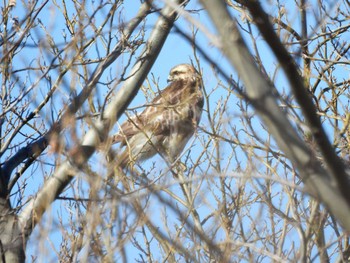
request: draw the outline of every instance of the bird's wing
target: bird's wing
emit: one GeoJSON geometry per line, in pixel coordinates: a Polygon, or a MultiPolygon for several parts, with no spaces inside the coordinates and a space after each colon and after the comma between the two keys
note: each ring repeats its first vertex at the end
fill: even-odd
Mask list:
{"type": "Polygon", "coordinates": [[[126,141],[137,133],[144,128],[143,122],[142,120],[144,117],[143,118],[142,113],[138,115],[132,117],[127,120],[120,126],[119,131],[118,133],[113,136],[113,143],[117,143],[122,142],[120,143],[125,144],[126,141]]]}
{"type": "Polygon", "coordinates": [[[177,81],[168,86],[163,92],[154,99],[154,105],[146,109],[144,114],[145,118],[144,122],[147,127],[147,130],[152,132],[153,135],[161,135],[159,134],[167,135],[174,131],[181,132],[192,132],[198,124],[202,112],[203,104],[203,97],[201,92],[196,92],[198,87],[194,89],[190,86],[187,86],[192,84],[188,82],[177,81]]]}
{"type": "Polygon", "coordinates": [[[113,143],[121,142],[123,144],[133,136],[143,130],[150,132],[154,135],[162,134],[166,135],[184,119],[184,116],[179,116],[179,110],[176,110],[177,106],[181,103],[183,93],[186,88],[186,84],[181,81],[176,81],[167,86],[159,95],[155,97],[152,101],[141,114],[136,115],[125,122],[121,125],[120,130],[113,138],[113,143]]]}

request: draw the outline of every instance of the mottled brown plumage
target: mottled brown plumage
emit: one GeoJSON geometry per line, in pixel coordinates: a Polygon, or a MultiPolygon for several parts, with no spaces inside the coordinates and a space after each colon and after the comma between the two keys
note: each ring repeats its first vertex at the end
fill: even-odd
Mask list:
{"type": "Polygon", "coordinates": [[[119,142],[123,145],[126,145],[126,149],[119,158],[120,165],[124,166],[131,162],[148,159],[158,152],[170,162],[174,162],[194,133],[200,120],[204,102],[203,98],[201,77],[194,67],[188,64],[181,64],[171,69],[168,79],[171,83],[149,104],[143,112],[131,118],[122,124],[119,132],[113,138],[114,144],[119,142]]]}

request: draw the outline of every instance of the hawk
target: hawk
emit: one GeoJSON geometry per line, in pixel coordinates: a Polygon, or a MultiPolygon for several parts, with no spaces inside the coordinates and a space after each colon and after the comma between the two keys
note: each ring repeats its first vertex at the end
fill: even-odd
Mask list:
{"type": "Polygon", "coordinates": [[[168,79],[169,85],[164,89],[147,105],[143,112],[132,117],[122,124],[118,133],[113,136],[113,143],[119,143],[127,148],[123,152],[119,157],[118,164],[123,167],[136,161],[142,161],[152,157],[158,153],[169,162],[173,163],[183,150],[185,146],[196,130],[201,117],[204,103],[204,99],[202,89],[202,80],[200,75],[194,67],[188,64],[180,64],[171,69],[168,79]]]}

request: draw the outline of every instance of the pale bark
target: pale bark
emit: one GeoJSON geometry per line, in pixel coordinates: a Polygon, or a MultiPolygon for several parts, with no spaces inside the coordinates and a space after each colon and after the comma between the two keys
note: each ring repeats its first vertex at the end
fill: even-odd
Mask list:
{"type": "MultiPolygon", "coordinates": [[[[225,1],[221,1],[201,0],[216,28],[221,39],[221,49],[244,82],[248,99],[255,108],[257,112],[264,122],[269,131],[274,137],[279,146],[298,169],[300,177],[302,178],[310,193],[320,200],[327,206],[329,210],[347,230],[350,230],[350,208],[348,203],[335,181],[317,160],[311,151],[297,133],[287,118],[283,111],[279,108],[275,98],[276,90],[265,78],[256,65],[237,27],[236,23],[232,18],[227,9],[225,1]]],[[[322,127],[316,127],[319,132],[322,127]]]]}
{"type": "Polygon", "coordinates": [[[8,202],[4,199],[0,199],[0,262],[5,263],[25,262],[25,239],[18,223],[17,217],[15,213],[9,206],[8,202]]]}
{"type": "MultiPolygon", "coordinates": [[[[149,10],[151,7],[149,3],[145,2],[141,6],[137,15],[131,20],[123,31],[124,38],[115,46],[111,53],[107,56],[105,60],[100,63],[90,77],[88,82],[79,94],[75,97],[58,122],[53,125],[52,126],[45,136],[21,149],[4,164],[0,172],[2,176],[2,179],[5,183],[8,182],[13,171],[17,167],[25,160],[29,158],[37,158],[47,147],[52,133],[59,133],[64,128],[62,124],[64,122],[77,112],[88,98],[93,90],[95,89],[97,83],[105,71],[122,53],[127,47],[125,44],[131,36],[134,31],[147,15],[149,10]]],[[[9,184],[13,186],[13,183],[9,184]]]]}
{"type": "MultiPolygon", "coordinates": [[[[107,106],[100,119],[94,122],[94,127],[90,129],[84,137],[81,144],[76,146],[77,152],[80,152],[79,156],[72,156],[72,159],[64,162],[58,167],[54,173],[46,182],[35,198],[31,200],[19,216],[20,225],[24,230],[26,236],[30,234],[32,230],[50,205],[71,181],[76,171],[76,167],[84,166],[95,150],[98,145],[107,137],[108,133],[118,119],[131,101],[134,98],[160,52],[163,45],[177,16],[172,8],[167,6],[161,11],[161,15],[158,20],[148,40],[142,53],[136,62],[130,74],[131,77],[126,80],[123,86],[107,106]]],[[[185,2],[178,0],[177,5],[185,2]]]]}

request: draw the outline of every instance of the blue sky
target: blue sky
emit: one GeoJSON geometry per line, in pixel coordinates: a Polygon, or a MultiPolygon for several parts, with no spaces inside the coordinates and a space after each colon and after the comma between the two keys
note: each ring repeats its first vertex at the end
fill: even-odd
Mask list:
{"type": "MultiPolygon", "coordinates": [[[[38,256],[38,262],[56,262],[56,255],[54,249],[58,250],[61,242],[61,234],[57,217],[59,213],[68,225],[69,219],[69,214],[66,207],[62,208],[62,202],[55,202],[43,221],[44,228],[50,228],[50,232],[48,237],[43,236],[45,232],[40,232],[40,225],[32,236],[33,244],[29,240],[28,253],[28,260],[32,256],[38,256]],[[41,246],[45,247],[47,254],[42,254],[41,246]],[[40,243],[35,243],[39,235],[40,243]]],[[[147,88],[151,84],[151,88],[155,90],[155,83],[152,83],[152,76],[154,76],[160,88],[165,87],[168,73],[173,66],[182,63],[188,63],[194,59],[191,44],[186,41],[176,32],[172,31],[150,73],[148,80],[144,84],[147,88]]],[[[69,33],[64,27],[64,19],[53,3],[49,3],[39,17],[51,37],[62,46],[66,45],[64,35],[69,33]]],[[[65,78],[63,84],[54,96],[54,103],[49,105],[40,114],[40,118],[48,127],[56,117],[50,113],[54,106],[56,115],[62,107],[74,94],[70,73],[65,78]]],[[[20,56],[14,63],[14,67],[20,68],[26,65],[36,65],[36,60],[40,52],[36,45],[47,44],[48,40],[40,29],[40,23],[38,29],[33,31],[33,35],[27,39],[34,46],[27,48],[26,56],[20,56]],[[42,42],[36,42],[37,38],[42,42]]],[[[221,53],[202,32],[198,32],[196,40],[203,49],[207,50],[213,60],[219,62],[228,74],[235,76],[235,72],[221,53]]],[[[49,175],[55,167],[42,164],[35,167],[41,176],[35,177],[25,177],[21,180],[27,180],[28,186],[23,194],[27,196],[34,194],[43,182],[44,177],[49,175]]],[[[198,54],[203,72],[203,79],[207,92],[211,92],[219,83],[209,64],[198,54]]],[[[267,69],[272,69],[268,74],[273,74],[276,62],[273,56],[260,37],[258,48],[267,69]]],[[[233,117],[233,124],[240,128],[240,118],[239,98],[231,96],[229,103],[229,109],[225,114],[226,118],[233,117]]],[[[126,54],[107,70],[103,77],[102,81],[106,81],[119,76],[120,70],[128,63],[126,54]]],[[[126,22],[134,16],[139,6],[139,1],[125,1],[122,19],[126,22]]],[[[213,113],[217,106],[224,101],[228,93],[218,88],[210,97],[210,109],[213,113]]],[[[33,108],[40,102],[47,91],[47,84],[44,80],[40,89],[33,92],[32,103],[33,108]]],[[[87,195],[86,185],[83,177],[79,177],[73,185],[70,191],[64,194],[68,195],[73,193],[72,189],[87,195]],[[80,185],[82,189],[77,190],[80,185]]],[[[288,85],[282,73],[277,73],[276,84],[278,91],[289,93],[288,85]]],[[[180,17],[175,24],[190,35],[194,27],[184,19],[180,17]]],[[[195,140],[191,153],[194,159],[199,155],[201,148],[207,138],[195,140]]],[[[89,55],[93,59],[99,54],[103,55],[103,41],[99,40],[99,45],[92,47],[89,51],[89,55]]],[[[214,30],[205,14],[201,11],[201,15],[193,14],[194,18],[214,32],[214,30]]],[[[20,1],[10,15],[17,17],[21,20],[25,15],[26,11],[23,7],[20,1]]],[[[267,132],[262,128],[258,118],[254,118],[253,124],[259,132],[258,136],[265,140],[268,136],[267,132]]],[[[19,73],[24,88],[27,88],[26,83],[35,78],[35,74],[19,73]]],[[[152,14],[147,20],[145,25],[148,35],[157,18],[157,14],[152,14]]],[[[144,93],[140,92],[130,106],[137,106],[145,104],[144,93]]],[[[149,210],[156,215],[159,210],[164,212],[164,208],[156,199],[149,210]]],[[[99,99],[102,104],[104,96],[108,91],[104,85],[98,85],[99,99]]],[[[199,210],[203,219],[211,211],[199,201],[199,210]]],[[[100,156],[93,156],[90,162],[96,170],[103,169],[99,166],[100,156]]],[[[107,8],[97,14],[95,23],[97,27],[106,14],[107,8]]],[[[160,157],[156,157],[145,163],[145,167],[151,166],[154,160],[158,166],[162,166],[160,157]]],[[[128,248],[127,255],[130,260],[134,259],[136,251],[130,244],[128,248]]],[[[221,148],[224,157],[228,157],[230,148],[224,143],[221,148]]],[[[289,12],[296,12],[296,7],[288,5],[288,1],[282,1],[289,12]]],[[[210,125],[205,113],[200,125],[205,128],[210,125]]],[[[296,231],[290,235],[290,244],[294,244],[298,239],[296,231]]],[[[196,1],[191,1],[187,9],[196,9],[200,8],[196,1]]],[[[49,63],[52,58],[52,54],[44,53],[41,57],[49,63]]],[[[45,160],[53,165],[55,156],[51,155],[45,160]]],[[[297,18],[292,22],[296,30],[300,29],[297,18]]],[[[237,149],[238,155],[245,161],[246,157],[241,150],[237,149]]],[[[253,214],[263,213],[258,207],[253,207],[253,214]]],[[[206,182],[202,181],[203,190],[212,186],[206,182]]],[[[242,132],[240,139],[244,142],[249,142],[242,132]]],[[[214,207],[214,201],[211,197],[206,200],[214,207]]],[[[284,191],[280,186],[276,186],[276,192],[284,191]]],[[[82,87],[77,82],[76,91],[80,91],[82,87]]],[[[248,190],[253,192],[255,186],[247,186],[248,190]]],[[[249,227],[250,221],[244,221],[244,226],[249,227]]],[[[96,65],[91,65],[89,69],[91,73],[96,65]]],[[[58,75],[53,72],[51,76],[53,80],[58,75]]],[[[233,172],[230,165],[228,165],[227,172],[233,172]]],[[[154,220],[161,223],[161,218],[154,220]]],[[[224,158],[223,165],[228,162],[224,158]]],[[[278,170],[282,175],[286,172],[278,170]]],[[[72,7],[68,12],[74,12],[72,7]]],[[[250,114],[255,114],[250,108],[250,114]]],[[[274,10],[268,10],[272,13],[278,9],[274,10]]],[[[288,200],[281,200],[282,204],[288,200]]],[[[175,192],[177,186],[173,185],[175,192]]],[[[71,57],[75,54],[67,54],[71,57]]],[[[243,161],[242,167],[246,166],[243,161]]],[[[210,169],[208,173],[214,172],[210,169]]],[[[86,110],[87,105],[83,105],[86,110]]]]}

